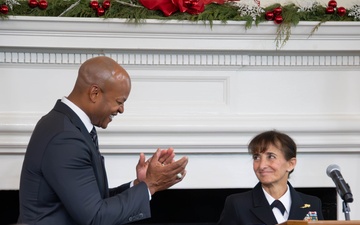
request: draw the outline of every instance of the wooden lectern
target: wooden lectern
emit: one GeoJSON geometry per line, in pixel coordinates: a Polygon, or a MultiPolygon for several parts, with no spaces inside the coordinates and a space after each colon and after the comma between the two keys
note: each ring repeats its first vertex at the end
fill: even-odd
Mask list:
{"type": "Polygon", "coordinates": [[[360,220],[352,220],[354,221],[348,220],[341,221],[339,220],[324,220],[314,221],[296,220],[289,220],[280,224],[282,225],[360,225],[360,220]]]}

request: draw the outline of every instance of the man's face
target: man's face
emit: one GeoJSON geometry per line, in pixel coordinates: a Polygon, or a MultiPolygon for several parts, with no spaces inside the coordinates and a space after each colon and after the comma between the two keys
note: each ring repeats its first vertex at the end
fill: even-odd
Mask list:
{"type": "Polygon", "coordinates": [[[124,105],[129,95],[131,88],[131,83],[129,77],[122,76],[122,78],[114,80],[116,81],[106,83],[105,88],[101,89],[99,93],[98,100],[96,103],[95,111],[91,120],[94,125],[105,129],[115,116],[119,113],[124,113],[124,105]]]}

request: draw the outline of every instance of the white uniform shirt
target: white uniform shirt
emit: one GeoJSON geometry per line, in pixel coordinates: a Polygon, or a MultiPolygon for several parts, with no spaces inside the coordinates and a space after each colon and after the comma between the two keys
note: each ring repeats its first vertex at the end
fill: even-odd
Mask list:
{"type": "MultiPolygon", "coordinates": [[[[287,190],[284,195],[280,198],[277,200],[280,200],[284,206],[285,208],[285,212],[283,216],[282,214],[278,208],[274,207],[272,210],[276,219],[278,223],[279,224],[284,222],[288,220],[291,204],[291,197],[289,189],[289,186],[287,186],[287,190]]],[[[267,200],[269,203],[270,206],[276,199],[275,199],[263,189],[263,191],[267,200]]]]}

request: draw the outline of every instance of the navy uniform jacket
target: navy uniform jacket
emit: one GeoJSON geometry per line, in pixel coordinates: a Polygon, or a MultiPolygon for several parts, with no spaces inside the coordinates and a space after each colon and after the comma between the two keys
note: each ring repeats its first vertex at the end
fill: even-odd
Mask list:
{"type": "MultiPolygon", "coordinates": [[[[262,224],[271,225],[277,224],[277,221],[267,200],[264,194],[260,183],[258,183],[253,190],[247,192],[229,195],[226,199],[223,211],[218,222],[218,225],[258,225],[262,224]]],[[[323,220],[321,201],[318,197],[308,195],[298,192],[288,182],[292,202],[288,220],[304,220],[304,219],[309,211],[316,211],[319,220],[323,220]]]]}
{"type": "Polygon", "coordinates": [[[77,224],[102,225],[123,224],[150,217],[149,193],[145,182],[130,188],[130,183],[125,184],[109,190],[103,158],[93,143],[90,135],[79,117],[66,105],[59,100],[53,109],[38,122],[34,130],[27,148],[22,168],[19,193],[20,201],[20,208],[19,223],[45,225],[73,225],[77,224]]]}

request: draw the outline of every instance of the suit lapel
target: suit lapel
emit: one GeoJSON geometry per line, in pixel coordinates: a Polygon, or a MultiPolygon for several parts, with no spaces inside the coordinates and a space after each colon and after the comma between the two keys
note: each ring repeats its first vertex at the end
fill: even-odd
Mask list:
{"type": "Polygon", "coordinates": [[[73,110],[65,104],[60,101],[62,100],[58,100],[54,108],[54,110],[59,112],[67,116],[74,126],[78,128],[79,130],[83,135],[88,145],[92,147],[93,146],[93,142],[91,137],[85,126],[81,120],[73,110]]]}
{"type": "Polygon", "coordinates": [[[253,202],[254,208],[251,209],[255,216],[265,224],[277,224],[277,221],[267,200],[263,192],[261,185],[261,183],[258,183],[254,188],[252,193],[253,195],[253,202]]]}
{"type": "Polygon", "coordinates": [[[88,131],[85,126],[81,120],[73,110],[65,104],[60,101],[62,100],[58,100],[54,108],[54,110],[64,114],[67,116],[74,126],[78,128],[79,130],[83,135],[85,140],[91,151],[91,155],[93,160],[94,172],[97,179],[98,186],[101,193],[104,198],[108,197],[109,195],[106,171],[105,172],[104,160],[103,156],[101,156],[99,151],[96,148],[90,135],[88,131]]]}
{"type": "Polygon", "coordinates": [[[290,191],[292,202],[288,220],[302,220],[305,218],[306,214],[308,211],[309,210],[305,208],[301,208],[304,206],[304,203],[300,196],[291,185],[292,184],[288,183],[290,191]]]}

